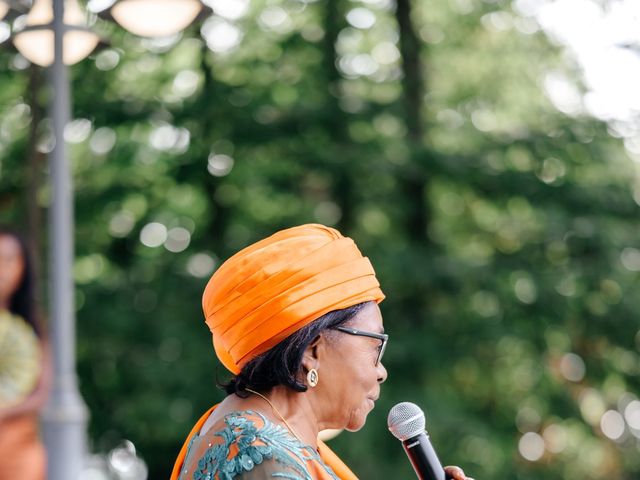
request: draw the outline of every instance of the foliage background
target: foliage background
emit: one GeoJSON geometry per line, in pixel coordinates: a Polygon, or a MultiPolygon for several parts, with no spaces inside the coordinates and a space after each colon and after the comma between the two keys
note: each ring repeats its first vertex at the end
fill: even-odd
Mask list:
{"type": "MultiPolygon", "coordinates": [[[[243,14],[221,5],[207,22],[168,42],[141,40],[101,23],[112,44],[72,69],[74,122],[67,128],[75,183],[78,364],[82,393],[91,410],[92,450],[105,451],[124,437],[134,442],[149,465],[151,478],[166,478],[184,437],[199,414],[223,397],[214,382],[226,376],[214,357],[199,303],[202,289],[214,267],[238,249],[281,228],[310,221],[328,224],[353,237],[375,266],[388,299],[381,306],[391,340],[385,360],[390,375],[378,405],[361,433],[340,435],[332,445],[362,478],[413,478],[399,443],[386,431],[386,413],[397,401],[412,400],[425,408],[430,433],[442,459],[484,479],[631,479],[640,474],[640,405],[637,401],[640,369],[639,234],[637,173],[614,128],[583,113],[568,115],[555,109],[543,91],[545,74],[561,74],[580,87],[578,67],[509,1],[252,0],[243,14]]],[[[7,47],[0,54],[0,219],[28,230],[41,253],[47,245],[42,223],[48,200],[46,154],[52,147],[44,110],[48,96],[41,73],[7,47]]]]}

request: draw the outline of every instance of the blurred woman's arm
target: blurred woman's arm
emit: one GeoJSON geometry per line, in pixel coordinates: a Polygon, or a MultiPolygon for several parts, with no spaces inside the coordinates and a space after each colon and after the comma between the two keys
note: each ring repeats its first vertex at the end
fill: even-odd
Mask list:
{"type": "Polygon", "coordinates": [[[41,374],[34,390],[20,403],[9,407],[0,409],[0,422],[7,418],[25,414],[38,412],[44,405],[48,397],[50,391],[52,380],[52,365],[50,348],[48,342],[44,341],[41,344],[41,374]]]}

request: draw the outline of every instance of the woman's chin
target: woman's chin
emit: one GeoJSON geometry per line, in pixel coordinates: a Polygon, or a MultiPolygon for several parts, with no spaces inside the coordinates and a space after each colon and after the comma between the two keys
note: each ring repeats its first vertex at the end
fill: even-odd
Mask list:
{"type": "Polygon", "coordinates": [[[346,431],[351,432],[356,432],[360,430],[364,426],[364,422],[355,426],[350,425],[345,428],[346,431]]]}
{"type": "Polygon", "coordinates": [[[344,430],[351,432],[356,432],[363,428],[365,424],[368,413],[371,411],[371,407],[366,409],[363,409],[357,412],[356,414],[352,415],[351,420],[344,430]]]}

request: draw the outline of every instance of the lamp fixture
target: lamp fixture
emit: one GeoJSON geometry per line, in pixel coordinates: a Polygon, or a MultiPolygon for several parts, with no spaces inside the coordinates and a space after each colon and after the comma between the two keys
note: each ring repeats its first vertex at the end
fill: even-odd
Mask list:
{"type": "MultiPolygon", "coordinates": [[[[50,66],[54,60],[53,8],[52,0],[36,0],[26,18],[25,25],[14,34],[13,42],[19,52],[31,62],[44,67],[50,66]]],[[[99,43],[100,37],[88,28],[85,20],[85,16],[76,0],[64,0],[64,19],[65,29],[63,45],[63,60],[65,64],[72,65],[87,57],[99,43]]]]}
{"type": "Polygon", "coordinates": [[[0,20],[4,19],[5,15],[6,16],[10,9],[10,4],[9,6],[8,0],[0,0],[0,20]]]}
{"type": "Polygon", "coordinates": [[[200,0],[119,0],[110,7],[110,14],[117,23],[133,34],[145,37],[164,37],[176,34],[191,24],[206,8],[200,0]]]}

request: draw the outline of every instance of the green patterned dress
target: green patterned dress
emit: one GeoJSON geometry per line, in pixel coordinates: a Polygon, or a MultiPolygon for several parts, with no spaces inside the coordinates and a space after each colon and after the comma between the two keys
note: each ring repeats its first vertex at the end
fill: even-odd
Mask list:
{"type": "Polygon", "coordinates": [[[22,318],[0,308],[0,408],[6,408],[20,403],[33,391],[36,386],[41,373],[41,352],[38,338],[32,327],[22,318]]]}
{"type": "Polygon", "coordinates": [[[300,480],[339,480],[330,468],[322,462],[319,455],[312,447],[303,444],[281,425],[274,424],[258,412],[248,410],[232,413],[224,417],[203,435],[195,434],[190,441],[186,457],[179,478],[181,480],[240,480],[277,479],[300,480]]]}

